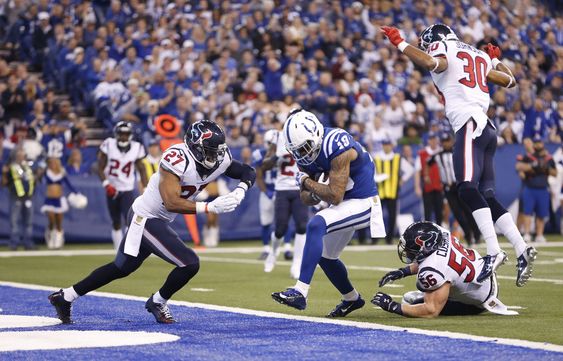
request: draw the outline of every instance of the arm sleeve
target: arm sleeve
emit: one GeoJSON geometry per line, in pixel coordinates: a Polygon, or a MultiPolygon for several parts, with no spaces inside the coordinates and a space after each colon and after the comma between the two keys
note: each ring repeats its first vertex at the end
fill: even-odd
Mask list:
{"type": "Polygon", "coordinates": [[[240,179],[240,181],[246,183],[249,189],[254,183],[256,178],[256,173],[254,168],[246,164],[244,164],[236,160],[232,160],[231,165],[226,169],[225,175],[231,178],[236,179],[240,179]]]}
{"type": "Polygon", "coordinates": [[[416,285],[419,290],[423,292],[436,290],[442,286],[447,280],[442,272],[432,267],[424,267],[419,270],[417,277],[417,281],[416,285]]]}
{"type": "MultiPolygon", "coordinates": [[[[326,150],[328,154],[328,158],[329,162],[331,161],[339,155],[350,149],[354,147],[355,141],[351,135],[344,131],[340,131],[334,135],[330,139],[329,143],[326,150]]],[[[323,143],[323,148],[325,148],[324,145],[323,143]]],[[[323,149],[320,150],[323,151],[323,149]]]]}

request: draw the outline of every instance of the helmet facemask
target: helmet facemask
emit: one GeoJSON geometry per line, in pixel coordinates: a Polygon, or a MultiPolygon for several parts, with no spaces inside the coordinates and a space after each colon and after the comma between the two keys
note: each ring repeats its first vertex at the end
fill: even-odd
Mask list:
{"type": "Polygon", "coordinates": [[[298,164],[309,165],[313,163],[317,158],[319,154],[320,150],[320,144],[317,145],[313,140],[307,140],[299,146],[292,144],[288,144],[286,148],[298,164]]]}
{"type": "Polygon", "coordinates": [[[208,147],[201,145],[203,156],[204,154],[203,160],[201,163],[205,168],[209,169],[213,169],[216,165],[221,163],[224,159],[227,147],[226,144],[220,144],[217,148],[213,147],[208,147]]]}

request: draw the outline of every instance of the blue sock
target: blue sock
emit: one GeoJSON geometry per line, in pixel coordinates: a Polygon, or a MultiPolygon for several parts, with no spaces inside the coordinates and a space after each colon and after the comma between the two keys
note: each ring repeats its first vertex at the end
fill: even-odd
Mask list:
{"type": "Polygon", "coordinates": [[[323,238],[326,233],[326,222],[321,216],[314,216],[309,222],[307,226],[306,238],[300,274],[299,281],[306,284],[310,284],[316,267],[321,259],[323,247],[323,238]]]}
{"type": "Polygon", "coordinates": [[[269,245],[270,240],[271,236],[270,225],[263,225],[262,228],[261,236],[264,247],[265,246],[269,245]]]}
{"type": "Polygon", "coordinates": [[[347,270],[344,264],[338,259],[333,260],[322,257],[320,260],[319,264],[331,282],[340,292],[343,295],[347,294],[353,290],[354,288],[348,278],[347,270]]]}

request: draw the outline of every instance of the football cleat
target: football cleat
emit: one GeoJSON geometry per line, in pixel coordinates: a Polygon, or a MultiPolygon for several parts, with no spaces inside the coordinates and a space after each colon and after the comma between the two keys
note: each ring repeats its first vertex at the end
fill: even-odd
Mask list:
{"type": "Polygon", "coordinates": [[[274,300],[279,303],[295,308],[299,310],[303,310],[307,307],[306,297],[301,294],[300,292],[293,288],[289,288],[285,291],[281,292],[275,292],[271,295],[274,300]]]}
{"type": "Polygon", "coordinates": [[[151,297],[146,301],[145,307],[149,313],[152,313],[158,323],[168,324],[175,323],[176,321],[171,314],[170,309],[166,303],[162,304],[153,302],[153,294],[151,297]]]}
{"type": "Polygon", "coordinates": [[[262,252],[258,258],[258,260],[262,260],[262,261],[266,260],[266,259],[268,256],[269,252],[265,251],[263,252],[262,252]]]}
{"type": "Polygon", "coordinates": [[[507,257],[506,252],[502,251],[495,255],[487,255],[482,258],[484,263],[481,271],[479,275],[476,280],[480,283],[487,279],[503,264],[507,261],[507,257]]]}
{"type": "Polygon", "coordinates": [[[333,318],[344,317],[353,311],[361,308],[365,305],[365,301],[359,296],[358,300],[352,301],[348,301],[342,300],[342,302],[335,307],[330,313],[325,316],[329,318],[333,318]]]}
{"type": "Polygon", "coordinates": [[[288,250],[284,252],[284,259],[287,261],[289,261],[293,259],[293,252],[288,250]]]}
{"type": "Polygon", "coordinates": [[[527,282],[532,275],[533,267],[533,263],[538,253],[536,249],[532,246],[528,246],[522,254],[518,257],[517,262],[517,276],[516,283],[517,287],[523,287],[527,282]]]}
{"type": "Polygon", "coordinates": [[[72,303],[65,300],[64,295],[62,288],[60,290],[49,295],[48,298],[51,304],[55,307],[58,317],[62,322],[64,324],[71,324],[74,322],[71,318],[72,303]]]}

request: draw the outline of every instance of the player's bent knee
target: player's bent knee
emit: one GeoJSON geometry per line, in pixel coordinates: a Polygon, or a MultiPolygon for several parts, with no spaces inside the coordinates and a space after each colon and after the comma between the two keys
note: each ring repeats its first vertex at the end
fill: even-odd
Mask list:
{"type": "Polygon", "coordinates": [[[296,233],[299,234],[305,234],[307,229],[307,223],[305,222],[301,223],[301,221],[296,227],[296,233]]]}
{"type": "Polygon", "coordinates": [[[458,186],[458,194],[460,199],[473,211],[479,209],[488,207],[488,205],[481,193],[479,191],[476,183],[472,182],[461,182],[458,186]]]}
{"type": "Polygon", "coordinates": [[[309,221],[306,228],[306,232],[309,234],[325,234],[326,232],[326,223],[323,217],[316,215],[309,221]]]}

